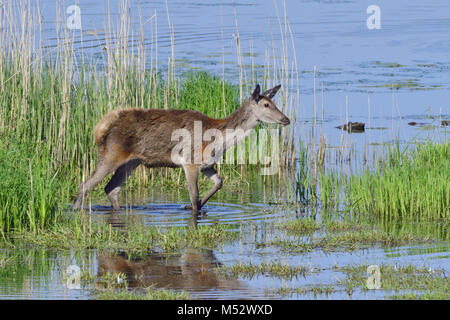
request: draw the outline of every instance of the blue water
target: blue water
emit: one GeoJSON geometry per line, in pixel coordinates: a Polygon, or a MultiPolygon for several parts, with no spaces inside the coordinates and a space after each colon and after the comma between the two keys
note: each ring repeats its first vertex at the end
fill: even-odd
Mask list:
{"type": "MultiPolygon", "coordinates": [[[[301,79],[301,89],[303,93],[312,93],[312,69],[316,66],[318,88],[323,81],[325,91],[336,91],[336,94],[389,92],[390,88],[366,88],[371,86],[405,80],[413,80],[422,88],[441,88],[429,95],[438,97],[432,107],[441,108],[448,107],[442,99],[449,88],[450,12],[450,3],[442,0],[421,1],[417,0],[375,1],[381,11],[381,29],[375,30],[368,29],[366,21],[369,16],[365,11],[374,1],[292,1],[286,0],[286,21],[291,27],[301,79]],[[387,68],[383,63],[399,63],[401,68],[387,68]]],[[[174,31],[175,57],[178,61],[185,61],[191,67],[197,67],[221,74],[223,65],[222,59],[229,77],[235,76],[237,59],[235,37],[239,33],[245,64],[250,64],[253,58],[255,65],[264,65],[266,47],[272,49],[272,42],[281,50],[281,37],[284,32],[280,29],[279,18],[284,29],[284,9],[282,1],[195,1],[195,2],[177,1],[166,1],[128,1],[127,12],[132,18],[129,35],[129,45],[137,44],[140,20],[145,22],[143,41],[148,50],[157,42],[159,61],[163,67],[171,53],[171,42],[167,14],[174,31]],[[151,37],[155,20],[157,25],[157,40],[151,37]]],[[[100,53],[106,38],[108,18],[114,26],[119,16],[118,1],[111,1],[109,6],[110,16],[108,16],[107,1],[80,0],[72,2],[79,5],[81,16],[81,29],[72,31],[74,37],[84,42],[75,45],[78,51],[85,47],[88,54],[100,53]]],[[[58,21],[65,23],[67,18],[56,19],[56,8],[54,0],[42,0],[40,5],[44,28],[43,37],[45,45],[56,45],[56,27],[58,21]]],[[[291,39],[287,38],[289,59],[293,62],[291,39]]]]}

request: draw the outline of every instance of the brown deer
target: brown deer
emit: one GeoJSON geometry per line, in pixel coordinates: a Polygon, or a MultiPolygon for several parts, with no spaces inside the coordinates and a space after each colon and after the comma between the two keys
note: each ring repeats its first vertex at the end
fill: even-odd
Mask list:
{"type": "Polygon", "coordinates": [[[288,125],[290,121],[276,106],[272,99],[280,88],[280,85],[268,90],[261,94],[258,84],[251,97],[228,117],[221,119],[212,119],[197,111],[187,110],[140,109],[136,108],[120,109],[112,111],[105,116],[94,128],[94,136],[99,152],[97,167],[91,177],[82,183],[79,187],[77,197],[72,210],[77,210],[81,207],[84,196],[109,174],[116,171],[104,189],[112,204],[114,210],[120,210],[118,195],[121,187],[127,178],[138,165],[143,164],[148,167],[182,167],[185,173],[190,199],[192,211],[196,212],[222,187],[222,180],[214,168],[214,164],[221,156],[225,150],[250,134],[252,129],[260,122],[288,125]],[[217,133],[224,135],[229,132],[239,132],[232,139],[228,139],[220,146],[205,156],[203,154],[208,148],[202,135],[209,130],[216,131],[215,142],[222,142],[217,137],[217,133]],[[198,178],[200,171],[213,181],[214,185],[204,197],[199,201],[198,190],[198,178]],[[175,138],[179,132],[188,134],[189,138],[181,143],[175,138]],[[200,130],[200,140],[195,138],[196,131],[200,130]],[[194,135],[194,143],[192,144],[191,136],[194,135]],[[192,162],[191,154],[195,154],[192,162]],[[181,150],[182,154],[175,152],[181,150]]]}

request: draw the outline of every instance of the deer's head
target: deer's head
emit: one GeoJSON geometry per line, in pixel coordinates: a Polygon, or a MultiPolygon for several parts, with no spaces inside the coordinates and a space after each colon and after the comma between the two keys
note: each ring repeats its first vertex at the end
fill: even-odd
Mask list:
{"type": "Polygon", "coordinates": [[[290,124],[290,120],[278,109],[272,99],[278,91],[282,85],[275,86],[274,88],[268,90],[261,94],[260,92],[261,90],[258,83],[250,99],[250,105],[252,109],[252,113],[256,116],[257,120],[262,122],[269,123],[274,123],[281,124],[285,126],[290,124]]]}

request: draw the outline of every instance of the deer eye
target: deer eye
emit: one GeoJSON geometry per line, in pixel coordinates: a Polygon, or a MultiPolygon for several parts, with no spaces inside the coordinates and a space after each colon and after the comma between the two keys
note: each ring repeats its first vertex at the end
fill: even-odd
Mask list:
{"type": "Polygon", "coordinates": [[[269,107],[269,103],[265,103],[264,106],[265,107],[269,107]]]}

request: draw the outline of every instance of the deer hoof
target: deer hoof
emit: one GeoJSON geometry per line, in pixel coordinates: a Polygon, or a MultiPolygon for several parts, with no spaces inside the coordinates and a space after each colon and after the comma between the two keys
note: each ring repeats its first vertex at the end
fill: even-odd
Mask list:
{"type": "MultiPolygon", "coordinates": [[[[192,205],[187,205],[185,206],[181,206],[180,210],[181,209],[184,210],[193,210],[192,205]]],[[[199,202],[197,211],[200,211],[200,202],[199,202]]]]}

